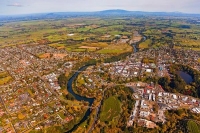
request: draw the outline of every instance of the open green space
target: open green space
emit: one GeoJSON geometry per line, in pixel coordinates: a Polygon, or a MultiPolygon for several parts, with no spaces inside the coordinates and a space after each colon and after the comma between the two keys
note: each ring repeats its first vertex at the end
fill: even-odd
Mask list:
{"type": "Polygon", "coordinates": [[[115,117],[119,115],[121,111],[120,102],[117,97],[113,96],[111,97],[110,97],[104,101],[102,108],[102,112],[100,114],[100,120],[103,121],[110,121],[115,117]]]}
{"type": "Polygon", "coordinates": [[[98,53],[105,54],[111,54],[120,53],[124,52],[120,49],[113,49],[105,48],[107,49],[103,49],[99,51],[98,52],[98,53]]]}
{"type": "Polygon", "coordinates": [[[6,72],[0,72],[0,78],[4,78],[8,76],[8,73],[6,72]]]}
{"type": "Polygon", "coordinates": [[[150,45],[152,41],[149,39],[146,40],[146,41],[139,44],[139,48],[144,49],[145,48],[149,48],[149,44],[150,45]]]}
{"type": "Polygon", "coordinates": [[[191,120],[187,122],[187,126],[189,131],[191,132],[189,133],[200,133],[200,129],[197,124],[197,123],[191,120]]]}
{"type": "Polygon", "coordinates": [[[7,83],[11,80],[12,80],[12,77],[6,72],[0,72],[0,85],[3,85],[7,83]]]}
{"type": "Polygon", "coordinates": [[[57,133],[61,133],[65,131],[65,129],[60,126],[55,126],[51,127],[45,128],[41,130],[42,129],[38,130],[33,130],[29,132],[31,133],[54,133],[52,132],[57,133]]]}
{"type": "MultiPolygon", "coordinates": [[[[30,44],[34,43],[45,44],[52,44],[53,47],[62,48],[66,48],[67,51],[80,52],[96,52],[96,49],[88,48],[79,48],[82,46],[92,46],[88,44],[97,43],[101,43],[104,42],[108,45],[116,39],[116,35],[126,36],[131,39],[134,31],[138,31],[147,37],[147,40],[139,45],[140,49],[152,47],[157,48],[166,45],[171,45],[173,44],[177,47],[181,47],[190,48],[194,50],[200,51],[200,40],[199,36],[200,32],[200,25],[196,23],[194,17],[189,20],[186,18],[177,18],[171,17],[166,19],[165,17],[159,18],[150,19],[147,17],[138,18],[136,17],[131,17],[127,19],[126,17],[116,18],[93,17],[89,18],[76,18],[59,19],[49,20],[39,20],[12,22],[5,23],[0,26],[0,47],[10,46],[24,44],[30,44]],[[87,43],[86,45],[83,43],[87,43]]],[[[103,49],[103,50],[98,53],[112,53],[123,52],[115,49],[111,52],[103,47],[99,46],[95,46],[103,49]]]]}
{"type": "Polygon", "coordinates": [[[34,97],[34,95],[31,89],[27,89],[27,92],[31,95],[29,96],[34,97]]]}
{"type": "Polygon", "coordinates": [[[116,45],[109,45],[109,46],[98,51],[97,52],[97,53],[106,54],[119,54],[127,52],[131,52],[132,51],[132,47],[130,45],[126,44],[120,44],[116,45]]]}
{"type": "Polygon", "coordinates": [[[86,52],[98,51],[98,50],[108,46],[108,44],[103,42],[95,42],[97,43],[86,42],[78,43],[77,41],[77,44],[61,44],[57,43],[51,44],[49,46],[60,49],[61,48],[65,48],[67,51],[72,52],[84,52],[88,51],[86,52]]]}
{"type": "Polygon", "coordinates": [[[61,44],[57,43],[49,44],[49,46],[59,49],[61,48],[65,48],[67,51],[72,52],[94,52],[104,54],[119,54],[128,52],[132,51],[132,46],[131,46],[127,44],[110,44],[103,42],[98,42],[94,43],[88,42],[81,42],[83,43],[71,44],[72,45],[66,44],[61,44]]]}

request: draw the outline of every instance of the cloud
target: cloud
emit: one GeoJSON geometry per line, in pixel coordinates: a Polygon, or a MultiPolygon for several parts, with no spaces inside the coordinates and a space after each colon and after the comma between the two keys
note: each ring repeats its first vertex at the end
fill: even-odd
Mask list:
{"type": "Polygon", "coordinates": [[[8,4],[7,6],[20,7],[24,6],[18,3],[14,3],[12,4],[8,4]]]}

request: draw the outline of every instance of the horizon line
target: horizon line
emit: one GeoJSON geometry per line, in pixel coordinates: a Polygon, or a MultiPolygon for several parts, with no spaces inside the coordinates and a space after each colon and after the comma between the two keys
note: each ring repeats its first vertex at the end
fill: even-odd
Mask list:
{"type": "Polygon", "coordinates": [[[137,10],[133,11],[133,10],[117,9],[104,9],[106,10],[91,11],[61,11],[45,12],[39,12],[23,14],[22,13],[16,14],[0,14],[0,16],[5,16],[3,17],[8,16],[15,16],[26,15],[41,14],[57,13],[91,13],[96,12],[109,11],[113,11],[111,10],[115,11],[119,10],[123,11],[132,12],[136,12],[151,13],[175,13],[180,14],[195,15],[200,15],[200,13],[191,13],[187,12],[173,11],[143,11],[137,10]]]}

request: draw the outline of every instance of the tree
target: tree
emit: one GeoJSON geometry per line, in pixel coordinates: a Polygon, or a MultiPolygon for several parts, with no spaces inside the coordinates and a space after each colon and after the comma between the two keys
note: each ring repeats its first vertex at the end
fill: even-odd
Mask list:
{"type": "Polygon", "coordinates": [[[165,88],[167,88],[168,84],[169,86],[170,81],[169,77],[163,77],[158,80],[158,84],[159,84],[165,88]]]}
{"type": "Polygon", "coordinates": [[[68,79],[67,78],[65,75],[66,74],[61,74],[58,78],[58,84],[61,86],[65,86],[66,84],[68,79]]]}

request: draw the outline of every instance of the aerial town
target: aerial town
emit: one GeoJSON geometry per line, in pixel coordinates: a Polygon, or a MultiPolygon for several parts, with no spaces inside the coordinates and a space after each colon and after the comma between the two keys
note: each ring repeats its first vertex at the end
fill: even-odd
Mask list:
{"type": "Polygon", "coordinates": [[[64,90],[67,88],[62,89],[58,84],[58,76],[62,73],[72,71],[72,67],[81,59],[78,58],[84,59],[82,56],[95,59],[96,58],[101,58],[106,55],[93,55],[81,53],[69,53],[64,50],[59,50],[46,45],[21,45],[18,47],[9,47],[0,49],[0,73],[6,75],[4,79],[9,81],[7,84],[3,83],[0,86],[0,121],[3,126],[4,127],[0,127],[0,132],[21,132],[30,131],[34,129],[38,130],[45,126],[58,125],[71,121],[75,116],[67,111],[65,104],[61,101],[60,97],[65,96],[64,90]],[[59,115],[60,114],[65,114],[64,118],[59,115]]]}
{"type": "MultiPolygon", "coordinates": [[[[1,72],[6,72],[12,80],[7,84],[0,86],[0,100],[1,104],[0,109],[1,123],[4,123],[0,129],[9,132],[22,132],[29,131],[33,129],[38,130],[45,126],[66,123],[72,120],[75,116],[68,112],[65,105],[62,101],[61,103],[60,96],[65,95],[58,83],[58,77],[61,73],[72,70],[73,65],[77,62],[74,57],[80,58],[79,57],[83,56],[77,53],[68,53],[65,51],[55,49],[45,45],[27,46],[11,47],[0,49],[1,64],[2,64],[0,68],[1,72]],[[65,119],[61,118],[60,114],[61,112],[65,114],[65,119]]],[[[111,74],[113,79],[119,77],[124,80],[128,78],[141,76],[156,77],[154,76],[161,77],[169,75],[168,70],[169,63],[180,63],[189,64],[195,69],[200,70],[200,63],[196,62],[200,55],[192,50],[176,50],[168,48],[160,48],[159,50],[151,49],[133,54],[124,60],[111,63],[104,63],[97,66],[91,66],[83,73],[84,77],[88,83],[84,83],[87,89],[99,88],[101,93],[103,84],[104,86],[108,82],[98,75],[92,75],[97,72],[103,73],[107,72],[111,74]]],[[[133,82],[124,84],[134,90],[133,96],[136,101],[131,114],[129,121],[127,122],[127,126],[132,126],[135,121],[141,126],[149,128],[157,127],[156,122],[160,122],[165,123],[166,121],[164,113],[167,110],[182,108],[187,108],[196,113],[200,113],[200,100],[192,97],[179,94],[168,93],[163,90],[161,86],[140,82],[133,82]]],[[[95,55],[91,58],[101,58],[100,55],[95,55]]],[[[92,56],[86,54],[85,56],[92,56]]]]}
{"type": "Polygon", "coordinates": [[[125,60],[112,63],[105,63],[103,67],[108,68],[109,72],[113,75],[119,76],[123,78],[128,78],[142,76],[140,77],[146,76],[153,77],[157,76],[158,77],[162,77],[168,75],[169,75],[168,70],[167,70],[170,63],[178,63],[188,65],[199,71],[200,69],[200,64],[198,61],[199,57],[199,53],[192,50],[185,50],[179,49],[181,50],[176,50],[165,47],[166,48],[159,48],[158,50],[154,49],[151,49],[133,54],[125,60]]]}
{"type": "Polygon", "coordinates": [[[179,94],[175,94],[166,92],[163,90],[161,86],[156,86],[153,84],[149,84],[141,82],[137,82],[135,83],[127,83],[127,86],[132,88],[134,91],[133,96],[136,100],[136,102],[129,120],[127,124],[127,126],[132,126],[134,121],[136,121],[137,122],[139,126],[143,126],[149,128],[153,128],[157,127],[156,122],[160,122],[165,123],[166,121],[165,116],[164,114],[165,110],[175,110],[179,108],[185,108],[189,109],[193,112],[198,113],[200,113],[200,100],[195,98],[179,94]]]}
{"type": "Polygon", "coordinates": [[[184,108],[189,110],[194,113],[200,114],[200,99],[196,98],[177,93],[171,93],[167,92],[159,85],[154,84],[153,82],[147,83],[139,81],[131,83],[129,79],[136,77],[157,77],[172,76],[169,72],[170,63],[175,63],[190,64],[195,70],[200,70],[200,64],[197,60],[200,56],[197,52],[190,50],[182,50],[184,49],[176,50],[172,49],[165,47],[166,48],[155,49],[151,49],[144,51],[135,53],[128,57],[124,60],[116,62],[110,63],[105,63],[95,66],[88,67],[82,74],[78,79],[77,89],[79,94],[85,95],[91,97],[100,93],[103,93],[102,87],[113,82],[113,86],[124,85],[132,89],[134,92],[132,96],[136,101],[129,119],[127,122],[127,127],[133,126],[134,121],[140,126],[148,128],[155,128],[157,127],[156,123],[159,122],[164,123],[167,121],[165,117],[165,110],[175,110],[184,108]],[[102,75],[102,73],[110,74],[109,80],[105,79],[105,75],[102,75]],[[122,79],[122,82],[118,81],[122,79]]]}
{"type": "Polygon", "coordinates": [[[146,132],[151,133],[184,133],[188,132],[195,133],[200,133],[200,45],[199,47],[200,40],[199,36],[200,32],[200,18],[191,15],[189,19],[182,17],[168,17],[169,13],[162,16],[145,16],[131,12],[118,10],[101,12],[106,15],[101,17],[101,13],[71,14],[60,13],[38,14],[32,16],[11,17],[0,18],[0,133],[61,133],[65,132],[70,133],[111,133],[109,132],[118,133],[142,133],[146,132]],[[119,15],[118,12],[123,12],[123,16],[119,15]],[[120,17],[116,17],[117,13],[120,17]],[[130,17],[131,14],[135,16],[130,17]]]}
{"type": "MultiPolygon", "coordinates": [[[[79,58],[86,57],[95,59],[103,58],[105,55],[85,53],[69,53],[64,50],[59,50],[46,45],[19,45],[21,46],[11,47],[0,49],[1,65],[0,67],[1,73],[6,73],[10,81],[8,84],[4,84],[0,86],[0,100],[1,104],[0,109],[1,122],[4,127],[0,127],[0,131],[15,132],[23,132],[42,129],[42,127],[65,123],[75,119],[76,116],[67,111],[65,105],[60,98],[65,94],[58,82],[58,76],[67,71],[71,71],[79,58]],[[64,118],[59,115],[62,113],[66,114],[64,118]]],[[[196,60],[200,59],[200,55],[194,51],[181,49],[177,50],[164,47],[165,48],[151,49],[135,53],[123,60],[111,63],[105,63],[95,66],[88,67],[86,71],[83,74],[85,80],[84,85],[85,94],[90,97],[98,91],[98,93],[102,93],[102,86],[108,84],[108,81],[95,73],[110,73],[111,77],[111,81],[119,77],[124,81],[136,77],[159,77],[170,76],[168,69],[170,63],[177,63],[188,64],[195,69],[200,71],[200,63],[196,60]],[[95,92],[94,90],[91,96],[86,90],[90,90],[94,88],[100,88],[95,92]]],[[[164,112],[167,110],[182,108],[187,108],[196,113],[200,113],[200,100],[189,96],[165,92],[160,85],[149,84],[142,82],[132,82],[124,84],[134,90],[133,96],[136,101],[131,114],[129,121],[127,121],[127,126],[132,126],[135,121],[141,126],[149,128],[157,127],[156,122],[166,123],[164,112]]]]}

